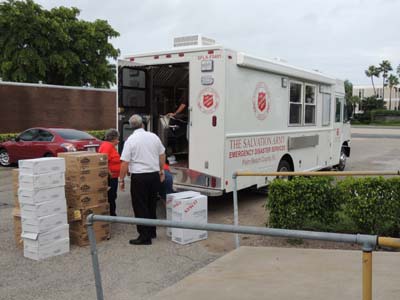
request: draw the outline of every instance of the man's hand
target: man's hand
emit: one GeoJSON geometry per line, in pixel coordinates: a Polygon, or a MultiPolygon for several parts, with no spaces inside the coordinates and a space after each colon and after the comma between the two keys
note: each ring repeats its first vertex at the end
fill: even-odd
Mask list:
{"type": "Polygon", "coordinates": [[[165,181],[165,175],[164,171],[160,171],[159,175],[160,173],[160,181],[161,183],[165,181]]]}
{"type": "Polygon", "coordinates": [[[125,181],[119,181],[119,188],[121,191],[125,191],[125,181]]]}

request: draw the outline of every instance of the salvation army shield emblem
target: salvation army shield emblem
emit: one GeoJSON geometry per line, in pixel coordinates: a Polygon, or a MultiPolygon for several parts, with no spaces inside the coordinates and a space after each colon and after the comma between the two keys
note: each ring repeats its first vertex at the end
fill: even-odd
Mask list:
{"type": "Polygon", "coordinates": [[[208,109],[208,108],[212,107],[212,106],[214,102],[214,95],[212,94],[204,94],[203,97],[203,103],[204,107],[208,109]]]}
{"type": "Polygon", "coordinates": [[[267,116],[271,109],[271,104],[270,93],[269,93],[267,85],[263,82],[259,82],[256,86],[252,98],[253,110],[257,119],[262,120],[266,119],[267,116]]]}
{"type": "Polygon", "coordinates": [[[265,110],[266,106],[266,93],[262,91],[258,93],[258,107],[261,112],[263,112],[265,110]]]}
{"type": "Polygon", "coordinates": [[[218,93],[214,89],[209,87],[204,89],[200,91],[198,98],[197,105],[200,110],[204,113],[209,114],[215,112],[219,105],[219,98],[218,93]]]}

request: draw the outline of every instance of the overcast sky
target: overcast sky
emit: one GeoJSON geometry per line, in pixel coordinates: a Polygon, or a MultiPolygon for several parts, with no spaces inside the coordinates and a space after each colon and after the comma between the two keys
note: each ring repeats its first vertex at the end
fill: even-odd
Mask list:
{"type": "Polygon", "coordinates": [[[311,69],[316,69],[333,76],[343,79],[348,79],[354,84],[369,84],[369,79],[364,75],[364,71],[371,63],[376,65],[384,59],[388,59],[395,68],[400,64],[400,0],[305,0],[301,1],[255,0],[238,1],[234,0],[204,0],[200,1],[180,0],[115,0],[111,1],[79,0],[72,1],[62,0],[35,0],[47,9],[57,6],[75,6],[81,10],[81,18],[86,20],[105,19],[116,30],[120,33],[120,37],[112,40],[113,45],[121,50],[121,55],[142,52],[171,49],[173,37],[196,33],[213,38],[219,43],[227,47],[260,57],[271,58],[279,57],[294,65],[311,69]]]}

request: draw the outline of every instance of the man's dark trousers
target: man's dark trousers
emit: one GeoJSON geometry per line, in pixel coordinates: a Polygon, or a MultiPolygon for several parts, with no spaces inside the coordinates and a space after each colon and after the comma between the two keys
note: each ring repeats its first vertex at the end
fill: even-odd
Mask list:
{"type": "MultiPolygon", "coordinates": [[[[135,215],[135,217],[139,218],[143,218],[156,219],[156,206],[158,198],[158,193],[160,186],[160,177],[159,172],[154,172],[150,173],[131,174],[131,193],[132,203],[135,215]]],[[[156,236],[156,226],[149,226],[137,225],[137,230],[139,234],[141,239],[146,240],[150,240],[151,238],[156,236]]]]}

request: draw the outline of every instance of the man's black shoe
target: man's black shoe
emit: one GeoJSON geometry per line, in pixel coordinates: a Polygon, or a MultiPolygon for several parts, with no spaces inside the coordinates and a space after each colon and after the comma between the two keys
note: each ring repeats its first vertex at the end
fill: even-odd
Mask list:
{"type": "Polygon", "coordinates": [[[140,236],[139,238],[131,240],[129,240],[129,244],[134,245],[151,245],[152,243],[151,239],[146,240],[141,238],[140,236]]]}

